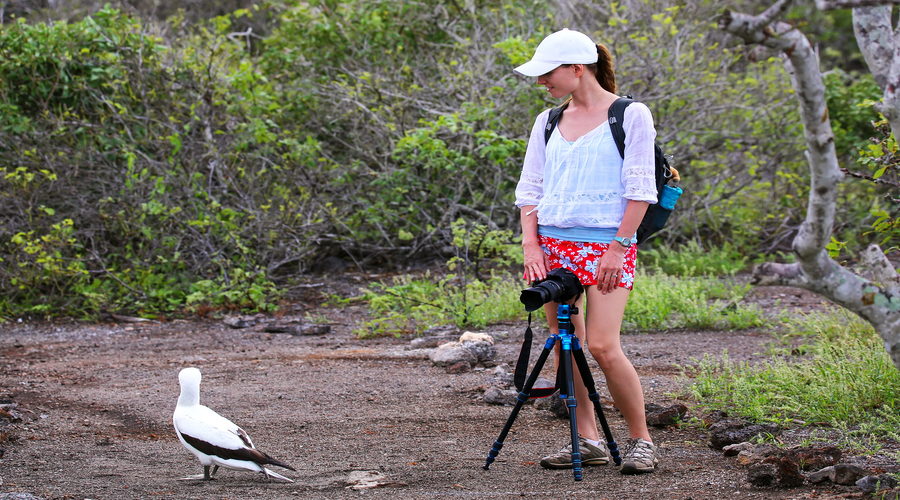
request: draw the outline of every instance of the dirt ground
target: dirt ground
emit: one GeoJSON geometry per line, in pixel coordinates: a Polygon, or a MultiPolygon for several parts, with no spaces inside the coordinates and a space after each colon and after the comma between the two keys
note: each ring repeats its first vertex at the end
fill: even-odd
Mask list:
{"type": "MultiPolygon", "coordinates": [[[[24,419],[11,427],[0,462],[0,493],[26,492],[45,499],[337,499],[516,498],[587,499],[752,499],[855,498],[861,495],[856,487],[835,486],[782,489],[752,487],[747,481],[747,468],[707,446],[707,436],[699,425],[651,430],[662,453],[662,467],[651,475],[621,476],[614,467],[586,467],[583,482],[574,482],[571,470],[545,471],[536,462],[568,441],[568,423],[530,405],[523,408],[496,462],[486,471],[480,468],[512,408],[483,404],[481,391],[492,376],[488,368],[452,375],[428,361],[426,351],[410,349],[410,338],[357,339],[351,332],[366,315],[361,305],[342,309],[316,306],[314,299],[297,304],[291,314],[310,314],[332,326],[330,334],[298,336],[264,332],[261,325],[235,330],[213,319],[154,323],[103,322],[95,323],[25,321],[0,324],[0,403],[14,401],[24,419]],[[273,468],[296,482],[269,482],[252,472],[220,470],[215,482],[179,481],[202,470],[200,463],[179,444],[170,419],[179,393],[178,372],[189,365],[202,370],[201,402],[244,427],[261,450],[295,467],[296,472],[273,468]],[[374,471],[385,476],[382,487],[358,490],[347,487],[352,472],[374,471]]],[[[641,376],[648,402],[669,405],[680,387],[677,367],[705,354],[719,355],[727,348],[730,359],[759,360],[771,337],[759,331],[666,331],[650,334],[624,334],[622,343],[641,376]]],[[[753,296],[764,307],[816,307],[823,299],[791,289],[768,289],[753,296]]],[[[525,323],[492,326],[485,330],[498,337],[498,361],[514,365],[525,323]]],[[[896,450],[886,448],[881,455],[848,457],[843,460],[889,471],[897,470],[896,450]]],[[[627,436],[623,421],[604,394],[609,422],[620,443],[627,436]]],[[[789,431],[782,438],[787,446],[800,435],[789,431]]],[[[538,327],[536,352],[548,333],[538,327]]],[[[602,387],[603,377],[594,363],[595,377],[602,387]]]]}

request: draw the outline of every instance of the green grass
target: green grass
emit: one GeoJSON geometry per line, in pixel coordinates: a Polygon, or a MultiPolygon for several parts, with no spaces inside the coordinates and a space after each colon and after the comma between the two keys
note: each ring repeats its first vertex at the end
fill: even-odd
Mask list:
{"type": "Polygon", "coordinates": [[[660,273],[650,274],[638,271],[635,281],[635,285],[625,310],[626,327],[642,330],[655,330],[669,328],[678,328],[731,330],[752,328],[764,325],[765,317],[755,304],[745,304],[741,301],[749,290],[749,285],[740,285],[713,277],[691,277],[681,278],[660,273]]]}
{"type": "Polygon", "coordinates": [[[655,249],[641,250],[638,257],[640,265],[650,269],[657,269],[666,275],[686,277],[695,276],[732,276],[747,268],[749,259],[728,245],[716,248],[703,249],[696,241],[691,241],[677,249],[655,249]]]}
{"type": "MultiPolygon", "coordinates": [[[[361,337],[420,332],[431,327],[446,324],[479,328],[490,324],[524,319],[526,314],[518,296],[526,285],[519,279],[493,276],[484,281],[471,279],[465,282],[459,275],[436,277],[427,274],[421,277],[406,276],[394,278],[390,284],[376,284],[365,290],[362,299],[367,301],[375,319],[368,321],[356,333],[361,337]]],[[[742,299],[749,289],[749,285],[736,285],[730,279],[722,280],[711,277],[697,277],[683,278],[639,272],[634,289],[625,312],[626,329],[645,330],[680,328],[732,330],[758,327],[764,323],[764,314],[754,305],[743,304],[742,299]]]]}
{"type": "Polygon", "coordinates": [[[355,333],[361,338],[385,335],[400,335],[406,333],[418,333],[435,326],[453,324],[462,327],[480,328],[492,324],[524,318],[524,310],[518,298],[523,286],[521,280],[493,276],[485,281],[471,279],[465,280],[456,275],[448,275],[442,278],[433,278],[429,273],[419,279],[408,276],[395,277],[390,284],[376,284],[365,290],[362,299],[368,301],[370,310],[375,318],[366,322],[355,333]]]}
{"type": "Polygon", "coordinates": [[[774,355],[767,361],[757,365],[731,361],[725,352],[719,361],[707,355],[689,370],[695,378],[688,389],[703,407],[727,410],[730,414],[758,421],[781,423],[795,421],[830,427],[838,432],[845,444],[856,447],[870,448],[874,437],[888,437],[900,441],[900,374],[891,361],[880,338],[869,325],[840,310],[815,316],[805,316],[787,326],[793,335],[802,335],[809,341],[803,350],[793,350],[806,354],[798,359],[774,355]]]}

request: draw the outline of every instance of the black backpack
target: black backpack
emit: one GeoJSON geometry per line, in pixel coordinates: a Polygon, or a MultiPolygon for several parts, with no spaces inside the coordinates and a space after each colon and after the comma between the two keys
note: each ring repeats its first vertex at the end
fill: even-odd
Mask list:
{"type": "MultiPolygon", "coordinates": [[[[639,244],[645,241],[653,234],[663,228],[674,207],[674,200],[666,204],[671,207],[667,208],[659,204],[663,199],[667,187],[675,192],[666,195],[669,200],[673,195],[676,201],[681,192],[681,187],[673,188],[667,184],[669,180],[679,180],[677,170],[671,168],[666,158],[658,144],[654,144],[655,162],[655,172],[658,202],[649,206],[637,231],[637,243],[639,244]]],[[[624,158],[625,140],[625,134],[623,126],[625,109],[634,101],[628,95],[628,98],[618,98],[609,108],[608,114],[611,131],[621,157],[624,158]]],[[[553,130],[558,124],[563,112],[569,104],[571,99],[551,110],[548,119],[545,129],[545,144],[548,142],[553,130]]]]}

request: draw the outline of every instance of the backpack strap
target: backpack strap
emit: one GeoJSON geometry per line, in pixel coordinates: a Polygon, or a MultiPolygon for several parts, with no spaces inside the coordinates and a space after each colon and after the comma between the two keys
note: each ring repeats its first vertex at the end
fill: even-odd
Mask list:
{"type": "Polygon", "coordinates": [[[610,128],[621,157],[624,159],[625,141],[625,132],[623,127],[625,110],[633,101],[630,96],[623,98],[618,98],[609,108],[608,113],[610,128]]]}
{"type": "Polygon", "coordinates": [[[545,145],[548,143],[553,131],[557,126],[561,118],[563,112],[571,101],[571,97],[561,105],[551,109],[545,128],[545,145]]]}

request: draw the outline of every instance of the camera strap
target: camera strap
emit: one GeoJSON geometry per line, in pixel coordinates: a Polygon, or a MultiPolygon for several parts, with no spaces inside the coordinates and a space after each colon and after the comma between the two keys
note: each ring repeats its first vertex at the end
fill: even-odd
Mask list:
{"type": "MultiPolygon", "coordinates": [[[[528,317],[528,325],[525,331],[522,347],[514,372],[514,384],[517,390],[521,392],[525,384],[533,339],[533,333],[531,328],[532,314],[530,311],[528,317]]],[[[557,373],[557,379],[556,386],[551,388],[532,388],[529,394],[529,399],[546,397],[552,395],[556,390],[559,385],[559,373],[557,373]]]]}

